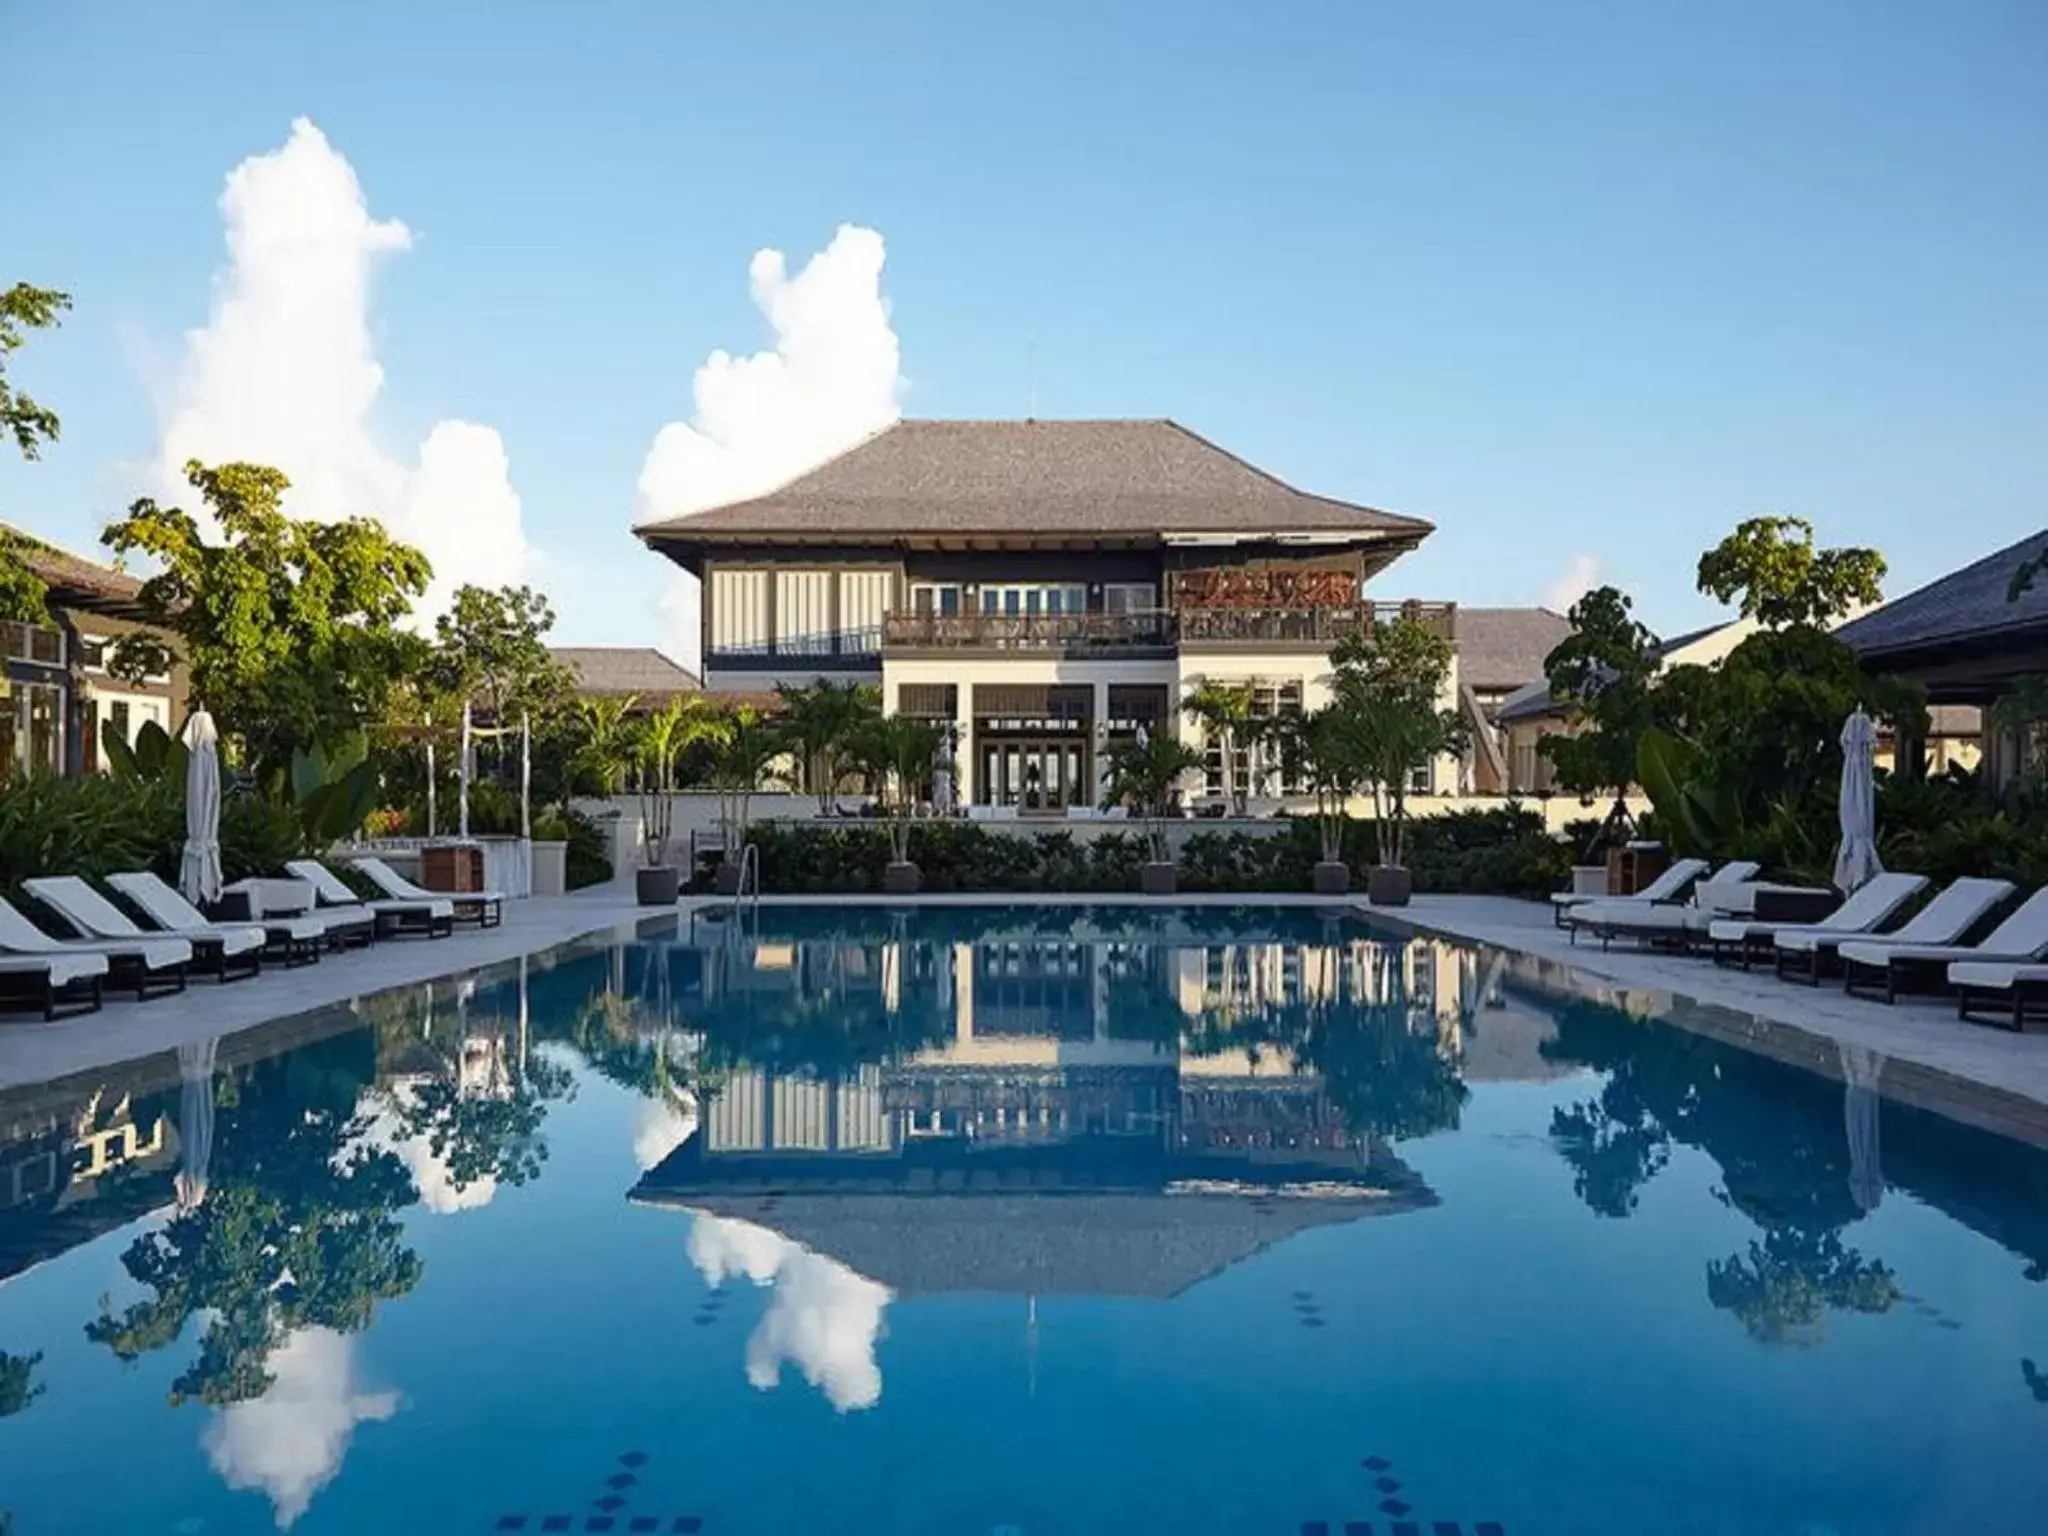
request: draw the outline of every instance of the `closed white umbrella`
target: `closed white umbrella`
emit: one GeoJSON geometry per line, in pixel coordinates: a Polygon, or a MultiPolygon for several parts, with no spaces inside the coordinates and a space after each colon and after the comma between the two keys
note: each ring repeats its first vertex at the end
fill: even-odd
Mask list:
{"type": "Polygon", "coordinates": [[[1850,1191],[1860,1211],[1867,1213],[1876,1209],[1882,1201],[1884,1186],[1881,1159],[1879,1082],[1887,1059],[1873,1048],[1838,1044],[1845,1085],[1845,1125],[1850,1161],[1850,1191]]]}
{"type": "Polygon", "coordinates": [[[221,786],[216,727],[209,712],[202,708],[189,715],[183,737],[189,753],[186,792],[187,834],[180,866],[179,888],[188,901],[202,906],[219,900],[222,883],[219,837],[221,786]]]}
{"type": "Polygon", "coordinates": [[[173,1182],[178,1208],[185,1213],[199,1209],[209,1189],[211,1151],[214,1131],[215,1095],[214,1080],[218,1043],[218,1036],[178,1047],[181,1082],[181,1104],[179,1126],[181,1145],[181,1167],[173,1182]]]}
{"type": "Polygon", "coordinates": [[[1840,845],[1834,872],[1834,884],[1845,893],[1852,892],[1883,872],[1875,844],[1874,761],[1877,728],[1860,706],[1845,722],[1840,739],[1844,756],[1839,802],[1840,845]]]}

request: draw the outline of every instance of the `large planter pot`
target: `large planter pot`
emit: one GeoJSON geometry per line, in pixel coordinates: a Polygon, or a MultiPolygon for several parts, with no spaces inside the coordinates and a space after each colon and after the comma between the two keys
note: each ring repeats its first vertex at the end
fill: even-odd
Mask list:
{"type": "Polygon", "coordinates": [[[715,894],[729,897],[738,895],[741,876],[741,866],[738,860],[728,858],[720,861],[715,868],[713,876],[713,890],[715,894]]]}
{"type": "Polygon", "coordinates": [[[568,842],[555,840],[536,840],[531,844],[532,856],[531,889],[534,896],[553,896],[566,894],[566,860],[568,842]]]}
{"type": "Polygon", "coordinates": [[[1375,906],[1406,906],[1412,897],[1413,879],[1410,871],[1401,867],[1375,865],[1368,873],[1368,899],[1375,906]]]}
{"type": "Polygon", "coordinates": [[[891,895],[912,895],[917,893],[921,886],[921,870],[914,862],[892,860],[885,865],[883,888],[885,893],[891,895]]]}
{"type": "Polygon", "coordinates": [[[1177,893],[1177,866],[1171,862],[1161,863],[1149,862],[1141,866],[1141,892],[1148,896],[1171,896],[1177,893]]]}
{"type": "Polygon", "coordinates": [[[1351,873],[1347,863],[1339,861],[1320,861],[1313,867],[1314,893],[1320,896],[1340,896],[1348,894],[1350,889],[1351,873]]]}
{"type": "Polygon", "coordinates": [[[636,900],[642,905],[671,906],[676,903],[680,894],[681,878],[679,870],[671,866],[643,867],[636,871],[636,900]]]}

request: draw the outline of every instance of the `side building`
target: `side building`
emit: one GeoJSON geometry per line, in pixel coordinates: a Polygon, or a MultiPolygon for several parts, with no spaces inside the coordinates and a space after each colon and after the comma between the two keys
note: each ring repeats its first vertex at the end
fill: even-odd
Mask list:
{"type": "Polygon", "coordinates": [[[108,727],[130,744],[146,722],[176,730],[185,712],[186,676],[182,664],[163,674],[137,681],[115,678],[106,667],[107,652],[117,640],[142,628],[135,600],[142,583],[123,572],[52,547],[22,531],[0,523],[0,528],[19,540],[19,557],[46,586],[49,623],[0,623],[5,655],[5,692],[0,697],[0,779],[29,774],[80,774],[102,768],[100,744],[108,727]]]}
{"type": "MultiPolygon", "coordinates": [[[[1141,730],[1182,730],[1181,702],[1206,681],[1250,686],[1258,713],[1315,707],[1327,697],[1330,647],[1345,634],[1405,613],[1457,639],[1459,615],[1452,604],[1377,599],[1367,585],[1433,531],[1428,521],[1301,491],[1169,420],[1027,421],[901,421],[769,495],[639,527],[642,540],[702,581],[703,684],[711,693],[753,693],[821,678],[878,686],[887,711],[933,719],[951,732],[959,793],[968,805],[1052,810],[1097,803],[1108,745],[1141,730]]],[[[1466,774],[1455,759],[1416,765],[1417,793],[1456,795],[1466,774]]],[[[1221,793],[1222,756],[1212,743],[1207,793],[1221,793]]]]}

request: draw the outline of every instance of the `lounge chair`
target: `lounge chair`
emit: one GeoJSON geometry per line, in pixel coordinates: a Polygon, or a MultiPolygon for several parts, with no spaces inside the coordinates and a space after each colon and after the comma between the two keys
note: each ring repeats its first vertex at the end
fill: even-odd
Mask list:
{"type": "Polygon", "coordinates": [[[1707,938],[1717,965],[1736,958],[1746,970],[1755,959],[1774,958],[1780,935],[1814,933],[1839,940],[1871,936],[1927,885],[1926,877],[1915,874],[1887,873],[1878,875],[1845,899],[1829,916],[1813,923],[1781,923],[1734,917],[1713,923],[1708,929],[1707,938]]]}
{"type": "Polygon", "coordinates": [[[1655,898],[1647,891],[1634,897],[1607,898],[1573,907],[1562,919],[1575,945],[1579,931],[1593,933],[1606,946],[1616,937],[1634,937],[1647,944],[1665,942],[1687,950],[1715,918],[1725,915],[1713,902],[1749,885],[1759,868],[1748,861],[1734,861],[1710,877],[1702,875],[1681,881],[1681,895],[1668,899],[1655,898]]]}
{"type": "Polygon", "coordinates": [[[1997,1005],[1999,1011],[2009,1014],[2011,1030],[2023,1032],[2030,1008],[2037,1018],[2048,1013],[2048,965],[1967,961],[1950,963],[1946,978],[1957,993],[1958,1017],[1967,1021],[1997,1005]]]}
{"type": "Polygon", "coordinates": [[[152,872],[112,874],[106,882],[119,895],[132,903],[157,927],[199,944],[218,935],[256,930],[263,936],[263,952],[289,966],[316,962],[328,941],[327,923],[319,917],[278,915],[247,923],[216,924],[175,889],[152,872]]]}
{"type": "MultiPolygon", "coordinates": [[[[4,899],[0,899],[0,950],[44,960],[95,954],[106,962],[106,978],[123,987],[133,986],[137,999],[147,998],[151,993],[184,991],[187,968],[193,958],[192,944],[180,938],[158,935],[129,940],[98,939],[66,940],[50,936],[4,899]]],[[[51,970],[53,985],[62,967],[51,970]]]]}
{"type": "MultiPolygon", "coordinates": [[[[24,889],[90,939],[110,941],[145,941],[164,937],[144,930],[84,879],[74,876],[32,878],[24,882],[24,889]]],[[[207,925],[200,931],[179,933],[175,937],[189,944],[193,962],[223,982],[257,974],[266,940],[263,928],[252,925],[207,925]]]]}
{"type": "Polygon", "coordinates": [[[104,953],[82,952],[50,955],[0,954],[0,1002],[27,1002],[41,1007],[45,1020],[54,1020],[65,1014],[97,1011],[102,1005],[102,985],[110,970],[108,958],[104,953]]]}
{"type": "MultiPolygon", "coordinates": [[[[1572,915],[1583,906],[1616,902],[1674,902],[1683,898],[1692,885],[1706,875],[1707,862],[1699,859],[1681,859],[1670,866],[1648,886],[1631,896],[1590,895],[1577,892],[1560,892],[1549,895],[1555,925],[1562,927],[1569,926],[1572,915]]],[[[1759,866],[1739,861],[1726,866],[1712,877],[1716,880],[1754,878],[1759,866]]]]}
{"type": "Polygon", "coordinates": [[[312,886],[322,908],[332,908],[344,913],[372,913],[379,933],[420,933],[432,938],[446,937],[453,933],[454,904],[444,897],[427,899],[391,899],[364,901],[333,872],[316,860],[302,859],[286,863],[287,874],[312,886]]]}
{"type": "MultiPolygon", "coordinates": [[[[2013,884],[2004,880],[1967,877],[1954,881],[1900,928],[1886,933],[1857,937],[1869,944],[1921,946],[1955,944],[2014,892],[2013,884]]],[[[1817,986],[1824,966],[1835,960],[1840,946],[1850,935],[1817,927],[1780,930],[1774,937],[1776,968],[1781,977],[1797,976],[1817,986]]]]}
{"type": "Polygon", "coordinates": [[[457,920],[475,921],[481,927],[497,926],[502,920],[503,895],[496,891],[445,892],[429,891],[402,877],[381,858],[367,856],[351,859],[352,867],[379,888],[387,898],[399,900],[446,900],[453,903],[457,920]]]}
{"type": "Polygon", "coordinates": [[[2048,952],[2048,887],[2030,896],[1978,945],[1914,945],[1854,942],[1840,945],[1838,953],[1843,965],[1845,990],[1851,994],[1882,989],[1887,1002],[1893,1002],[1905,983],[1930,973],[1945,977],[1950,967],[1958,963],[2024,965],[2041,960],[2048,952]]]}

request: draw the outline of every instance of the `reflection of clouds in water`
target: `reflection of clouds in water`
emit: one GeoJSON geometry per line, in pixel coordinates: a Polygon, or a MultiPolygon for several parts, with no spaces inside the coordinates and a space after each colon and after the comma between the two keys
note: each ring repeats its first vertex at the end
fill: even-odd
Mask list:
{"type": "Polygon", "coordinates": [[[396,1392],[362,1394],[355,1392],[352,1339],[317,1325],[298,1331],[270,1355],[267,1366],[276,1379],[260,1398],[221,1409],[202,1438],[212,1466],[232,1489],[261,1489],[271,1500],[279,1529],[289,1528],[305,1511],[314,1495],[338,1473],[357,1423],[392,1419],[401,1404],[396,1392]]]}
{"type": "Polygon", "coordinates": [[[747,1343],[747,1379],[759,1390],[769,1390],[778,1383],[783,1361],[790,1361],[842,1412],[872,1407],[881,1396],[881,1375],[874,1353],[884,1309],[893,1297],[888,1288],[773,1231],[739,1220],[698,1213],[688,1245],[692,1261],[710,1284],[738,1274],[774,1289],[770,1307],[747,1343]]]}
{"type": "Polygon", "coordinates": [[[650,1099],[642,1101],[634,1131],[633,1147],[637,1166],[643,1171],[654,1168],[685,1142],[699,1125],[697,1107],[693,1096],[685,1093],[678,1100],[650,1099]]]}
{"type": "MultiPolygon", "coordinates": [[[[427,1136],[406,1137],[398,1106],[379,1102],[371,1112],[356,1145],[393,1153],[407,1169],[417,1187],[423,1207],[436,1214],[449,1214],[487,1206],[494,1197],[498,1185],[494,1176],[485,1173],[458,1189],[453,1181],[446,1160],[435,1155],[427,1136]]],[[[413,1089],[409,1083],[393,1083],[390,1094],[403,1105],[409,1103],[413,1089]]]]}

